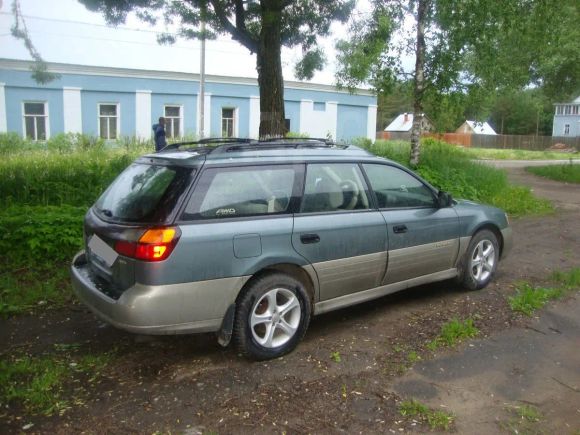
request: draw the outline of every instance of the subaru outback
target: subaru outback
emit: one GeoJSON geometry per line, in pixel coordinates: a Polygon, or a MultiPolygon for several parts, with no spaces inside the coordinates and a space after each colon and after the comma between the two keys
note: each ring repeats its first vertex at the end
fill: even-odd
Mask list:
{"type": "Polygon", "coordinates": [[[366,301],[418,285],[455,278],[471,291],[485,287],[495,275],[499,260],[509,252],[512,238],[507,215],[500,209],[456,199],[430,185],[409,169],[352,145],[338,145],[318,139],[275,139],[264,141],[216,139],[170,145],[162,151],[139,158],[122,172],[88,211],[84,220],[84,250],[75,256],[71,268],[73,285],[78,296],[98,317],[119,328],[139,334],[177,334],[199,332],[216,332],[221,345],[227,345],[233,337],[241,352],[257,360],[278,357],[294,349],[304,335],[312,316],[366,301]]]}

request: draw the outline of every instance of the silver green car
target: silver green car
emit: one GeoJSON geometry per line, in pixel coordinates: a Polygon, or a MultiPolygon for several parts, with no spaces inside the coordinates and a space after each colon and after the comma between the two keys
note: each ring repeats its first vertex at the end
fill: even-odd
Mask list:
{"type": "Polygon", "coordinates": [[[321,140],[301,139],[260,142],[247,140],[210,140],[172,145],[160,152],[140,157],[117,178],[86,214],[84,225],[85,249],[74,257],[71,269],[73,285],[79,298],[102,319],[119,328],[141,334],[174,334],[216,331],[221,345],[227,345],[232,338],[243,353],[255,359],[275,358],[292,350],[304,336],[312,316],[366,301],[418,285],[455,278],[472,291],[486,286],[494,276],[500,259],[507,254],[513,241],[507,215],[500,209],[455,199],[431,186],[407,168],[353,146],[338,146],[321,140]]]}

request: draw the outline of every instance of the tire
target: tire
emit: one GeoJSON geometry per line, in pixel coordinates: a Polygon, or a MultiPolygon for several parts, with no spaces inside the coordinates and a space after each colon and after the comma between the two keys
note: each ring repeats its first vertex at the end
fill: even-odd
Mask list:
{"type": "Polygon", "coordinates": [[[466,288],[470,290],[477,290],[482,289],[487,286],[495,274],[499,260],[499,256],[500,250],[497,236],[491,230],[481,230],[474,235],[471,240],[462,262],[462,271],[461,284],[466,288]]]}
{"type": "Polygon", "coordinates": [[[276,358],[288,353],[294,349],[303,337],[308,327],[311,315],[311,308],[310,299],[303,284],[299,281],[283,273],[269,273],[258,278],[249,284],[237,302],[234,330],[236,344],[239,351],[250,358],[261,360],[276,358]]]}

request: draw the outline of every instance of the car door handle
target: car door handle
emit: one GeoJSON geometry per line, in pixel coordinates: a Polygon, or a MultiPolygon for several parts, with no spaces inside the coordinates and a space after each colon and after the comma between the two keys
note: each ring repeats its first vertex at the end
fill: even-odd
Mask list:
{"type": "Polygon", "coordinates": [[[407,228],[406,225],[396,225],[392,227],[394,228],[393,229],[394,233],[405,233],[407,232],[407,228]]]}
{"type": "Polygon", "coordinates": [[[300,237],[300,239],[303,244],[307,244],[318,243],[320,240],[320,238],[318,234],[302,234],[300,237]]]}

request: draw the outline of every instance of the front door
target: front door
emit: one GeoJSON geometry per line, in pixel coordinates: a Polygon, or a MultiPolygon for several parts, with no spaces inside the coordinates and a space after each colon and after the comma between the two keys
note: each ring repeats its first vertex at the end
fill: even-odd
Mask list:
{"type": "Polygon", "coordinates": [[[414,175],[400,168],[386,164],[364,164],[363,166],[376,197],[379,208],[387,224],[388,244],[388,262],[387,271],[383,284],[388,284],[448,270],[454,268],[459,250],[459,218],[453,207],[441,208],[437,207],[433,191],[414,175]]]}
{"type": "Polygon", "coordinates": [[[383,280],[386,264],[386,229],[385,222],[380,212],[371,208],[368,191],[359,167],[353,163],[321,163],[307,165],[304,195],[299,213],[295,215],[292,242],[294,249],[312,264],[318,276],[320,288],[320,300],[326,300],[379,286],[383,280]]]}

